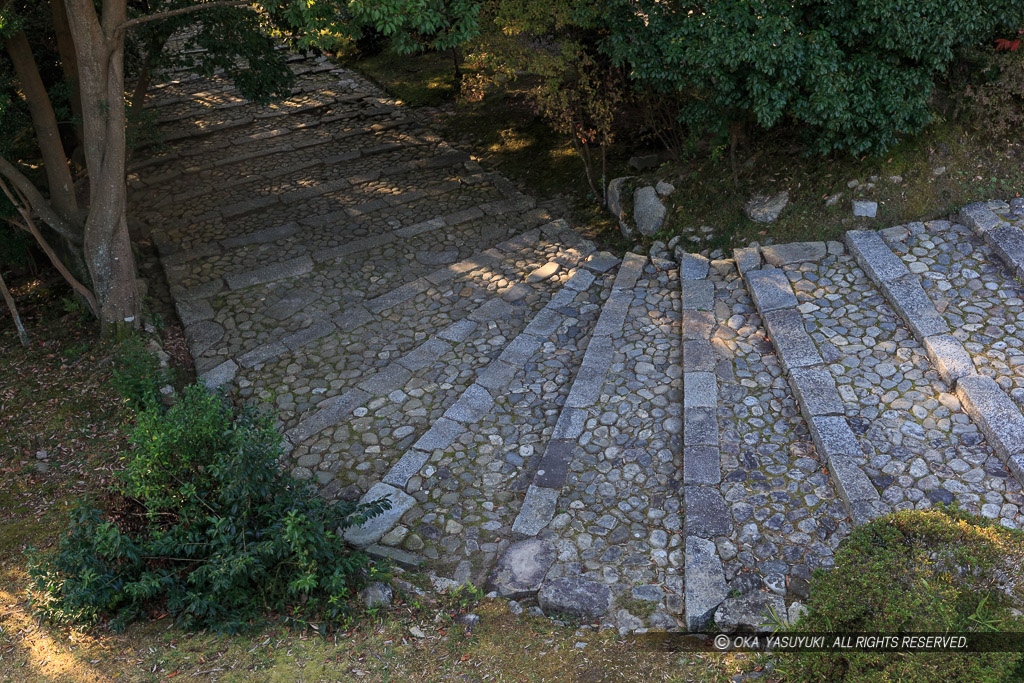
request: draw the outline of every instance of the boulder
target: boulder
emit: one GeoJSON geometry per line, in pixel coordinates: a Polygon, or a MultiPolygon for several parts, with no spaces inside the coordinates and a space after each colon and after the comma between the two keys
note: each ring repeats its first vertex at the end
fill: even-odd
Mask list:
{"type": "Polygon", "coordinates": [[[636,190],[634,194],[634,217],[637,230],[643,235],[648,237],[656,233],[664,223],[667,211],[654,188],[649,185],[636,190]]]}
{"type": "Polygon", "coordinates": [[[613,179],[609,183],[607,193],[607,206],[610,213],[617,219],[622,220],[624,216],[624,212],[621,202],[621,195],[623,187],[627,181],[633,178],[633,176],[625,176],[613,179]]]}
{"type": "Polygon", "coordinates": [[[748,218],[756,222],[763,223],[771,223],[776,220],[789,201],[789,196],[787,191],[783,191],[771,197],[760,195],[752,197],[744,206],[744,210],[748,218]]]}

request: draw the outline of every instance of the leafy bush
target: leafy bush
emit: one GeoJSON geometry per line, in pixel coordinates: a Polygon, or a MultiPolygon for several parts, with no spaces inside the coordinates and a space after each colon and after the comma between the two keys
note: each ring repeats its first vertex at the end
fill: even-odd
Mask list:
{"type": "Polygon", "coordinates": [[[53,555],[32,554],[33,607],[42,618],[59,623],[92,623],[107,619],[116,631],[155,610],[168,612],[186,629],[210,628],[226,632],[239,632],[271,615],[299,625],[312,624],[322,629],[344,617],[351,594],[374,574],[365,554],[347,549],[340,533],[390,507],[386,499],[363,505],[347,502],[329,503],[287,476],[277,466],[282,440],[269,418],[250,410],[234,411],[226,401],[197,384],[187,388],[178,403],[166,412],[151,410],[141,413],[130,438],[133,447],[117,487],[101,509],[83,502],[73,512],[67,532],[53,555]]]}
{"type": "Polygon", "coordinates": [[[1024,23],[1024,4],[1013,0],[917,0],[853,0],[848,2],[771,0],[753,3],[713,0],[689,11],[675,3],[621,0],[582,5],[574,21],[603,31],[602,47],[619,64],[630,67],[632,78],[645,89],[680,94],[687,100],[680,116],[689,127],[715,134],[732,122],[755,123],[764,128],[790,122],[805,131],[809,150],[822,153],[840,149],[855,154],[878,153],[895,143],[901,134],[918,132],[928,123],[935,80],[941,77],[962,49],[980,45],[1024,23]]]}
{"type": "MultiPolygon", "coordinates": [[[[881,633],[1023,631],[1024,623],[1010,610],[1024,598],[1024,579],[1018,570],[1024,554],[1024,533],[954,511],[904,511],[856,529],[837,553],[834,570],[818,570],[813,577],[807,613],[789,629],[795,632],[877,632],[881,633]]],[[[936,680],[981,681],[1021,680],[1024,669],[1024,652],[963,654],[939,652],[900,655],[866,652],[832,653],[781,653],[777,670],[788,681],[932,681],[936,680]]]]}
{"type": "Polygon", "coordinates": [[[114,354],[114,367],[111,380],[113,386],[132,410],[140,412],[160,409],[161,405],[160,388],[168,383],[169,378],[154,354],[146,348],[143,339],[137,336],[127,338],[121,342],[114,354]]]}

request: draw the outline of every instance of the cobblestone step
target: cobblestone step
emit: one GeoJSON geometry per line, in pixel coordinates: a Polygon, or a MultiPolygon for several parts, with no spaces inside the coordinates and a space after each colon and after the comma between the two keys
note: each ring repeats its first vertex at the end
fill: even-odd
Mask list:
{"type": "MultiPolygon", "coordinates": [[[[377,315],[429,289],[434,283],[475,264],[490,263],[486,249],[500,240],[512,239],[518,231],[534,227],[547,216],[543,211],[525,211],[460,221],[457,214],[449,214],[450,224],[436,235],[429,233],[409,237],[400,230],[393,233],[396,239],[386,243],[378,239],[370,249],[350,242],[351,254],[326,253],[332,260],[316,262],[308,256],[267,265],[251,272],[247,286],[230,289],[223,279],[210,281],[215,287],[198,286],[187,290],[172,284],[182,318],[191,321],[185,329],[198,367],[202,372],[230,357],[245,363],[245,355],[261,344],[274,343],[273,335],[263,335],[261,331],[278,329],[280,320],[260,313],[264,304],[277,305],[286,297],[306,298],[313,296],[325,315],[333,317],[358,305],[371,315],[377,315]]],[[[287,326],[287,335],[298,331],[287,326]]]]}
{"type": "MultiPolygon", "coordinates": [[[[306,275],[323,283],[334,282],[340,291],[351,290],[359,292],[366,298],[377,297],[406,275],[424,274],[436,266],[462,259],[509,236],[514,224],[501,216],[529,211],[532,207],[532,198],[504,201],[493,187],[481,187],[471,193],[457,183],[447,193],[428,193],[418,201],[392,208],[375,218],[381,219],[401,210],[402,215],[419,217],[426,211],[445,211],[442,216],[400,227],[383,224],[376,236],[354,238],[346,243],[344,229],[300,227],[302,237],[321,248],[316,250],[289,235],[279,238],[280,250],[273,250],[274,243],[265,243],[250,250],[234,250],[222,254],[209,251],[202,260],[180,264],[173,258],[165,269],[173,294],[180,300],[192,300],[224,294],[306,275]],[[252,258],[259,255],[265,258],[261,262],[252,258]],[[342,284],[343,275],[350,279],[342,284]]],[[[279,226],[271,230],[290,230],[279,226]]]]}
{"type": "Polygon", "coordinates": [[[892,227],[882,232],[850,231],[846,239],[862,268],[877,285],[913,331],[947,388],[959,401],[947,399],[949,406],[969,415],[986,439],[975,433],[964,434],[975,453],[962,448],[954,461],[945,464],[954,472],[935,495],[956,500],[964,509],[995,519],[1014,529],[1024,523],[1020,483],[1024,458],[1024,419],[1016,402],[1006,392],[1024,388],[1024,352],[1009,326],[1024,309],[1024,289],[1005,269],[981,235],[973,236],[968,228],[943,220],[892,227]]]}
{"type": "Polygon", "coordinates": [[[784,372],[782,360],[774,351],[758,311],[735,264],[739,262],[746,276],[756,279],[761,275],[759,253],[737,252],[735,260],[721,259],[712,263],[694,254],[684,259],[683,295],[684,440],[686,622],[689,629],[704,629],[725,601],[750,599],[766,589],[774,601],[806,599],[812,570],[831,566],[834,549],[848,533],[847,511],[828,477],[784,372]]]}
{"type": "MultiPolygon", "coordinates": [[[[568,382],[583,353],[611,279],[585,268],[577,269],[519,333],[484,356],[485,363],[474,370],[447,399],[428,412],[429,430],[409,435],[413,440],[383,474],[381,483],[368,488],[363,501],[385,493],[398,503],[399,512],[345,535],[349,541],[362,546],[377,544],[396,552],[415,552],[424,556],[432,568],[460,583],[469,579],[482,584],[499,552],[508,545],[513,519],[527,480],[540,459],[537,445],[553,427],[559,406],[568,394],[568,382]]],[[[408,421],[384,418],[392,429],[408,421]]],[[[382,413],[378,411],[372,432],[380,430],[382,413]]],[[[464,364],[468,349],[463,348],[455,363],[464,364]]]]}

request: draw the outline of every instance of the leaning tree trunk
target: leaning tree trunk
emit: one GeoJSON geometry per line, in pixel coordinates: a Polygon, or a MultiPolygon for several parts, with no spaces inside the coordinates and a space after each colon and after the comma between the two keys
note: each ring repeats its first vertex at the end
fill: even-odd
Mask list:
{"type": "Polygon", "coordinates": [[[105,330],[125,325],[138,326],[141,307],[135,277],[135,267],[126,218],[127,191],[125,179],[126,149],[123,55],[124,40],[125,0],[104,0],[101,23],[92,0],[66,0],[65,4],[78,58],[79,80],[82,102],[85,156],[90,188],[90,205],[84,232],[85,255],[99,307],[101,324],[105,330]]]}

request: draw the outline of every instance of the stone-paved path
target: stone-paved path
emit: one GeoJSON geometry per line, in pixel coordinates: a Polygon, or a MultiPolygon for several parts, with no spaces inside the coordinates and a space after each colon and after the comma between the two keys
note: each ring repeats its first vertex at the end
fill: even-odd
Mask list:
{"type": "Polygon", "coordinates": [[[683,611],[680,477],[682,420],[678,274],[674,263],[629,254],[624,265],[556,219],[558,206],[539,203],[436,136],[411,113],[361,77],[323,60],[291,58],[298,81],[292,98],[266,107],[249,104],[221,78],[172,80],[155,88],[151,101],[166,141],[131,167],[133,217],[151,227],[198,372],[207,385],[222,387],[237,398],[273,409],[287,440],[286,469],[330,498],[369,499],[387,495],[394,505],[389,513],[348,534],[349,541],[401,564],[429,569],[440,587],[471,581],[515,598],[538,597],[545,609],[576,611],[618,628],[677,627],[683,611]],[[539,514],[531,496],[539,490],[550,507],[539,514]],[[533,541],[540,555],[520,552],[533,541]]]}
{"type": "Polygon", "coordinates": [[[676,259],[603,253],[557,218],[559,206],[539,203],[445,142],[371,83],[326,61],[292,56],[298,83],[291,99],[265,107],[248,103],[220,78],[171,80],[156,87],[151,100],[166,141],[132,165],[133,217],[151,226],[200,377],[239,398],[274,410],[287,440],[283,467],[330,499],[391,498],[391,511],[346,535],[349,541],[407,567],[425,567],[440,588],[471,581],[512,599],[534,601],[546,612],[570,612],[618,629],[739,628],[798,613],[813,569],[831,567],[836,549],[855,526],[890,511],[954,503],[1013,528],[1024,525],[1024,341],[1024,201],[971,205],[958,220],[849,232],[843,242],[750,247],[718,260],[677,250],[676,259]]]}

